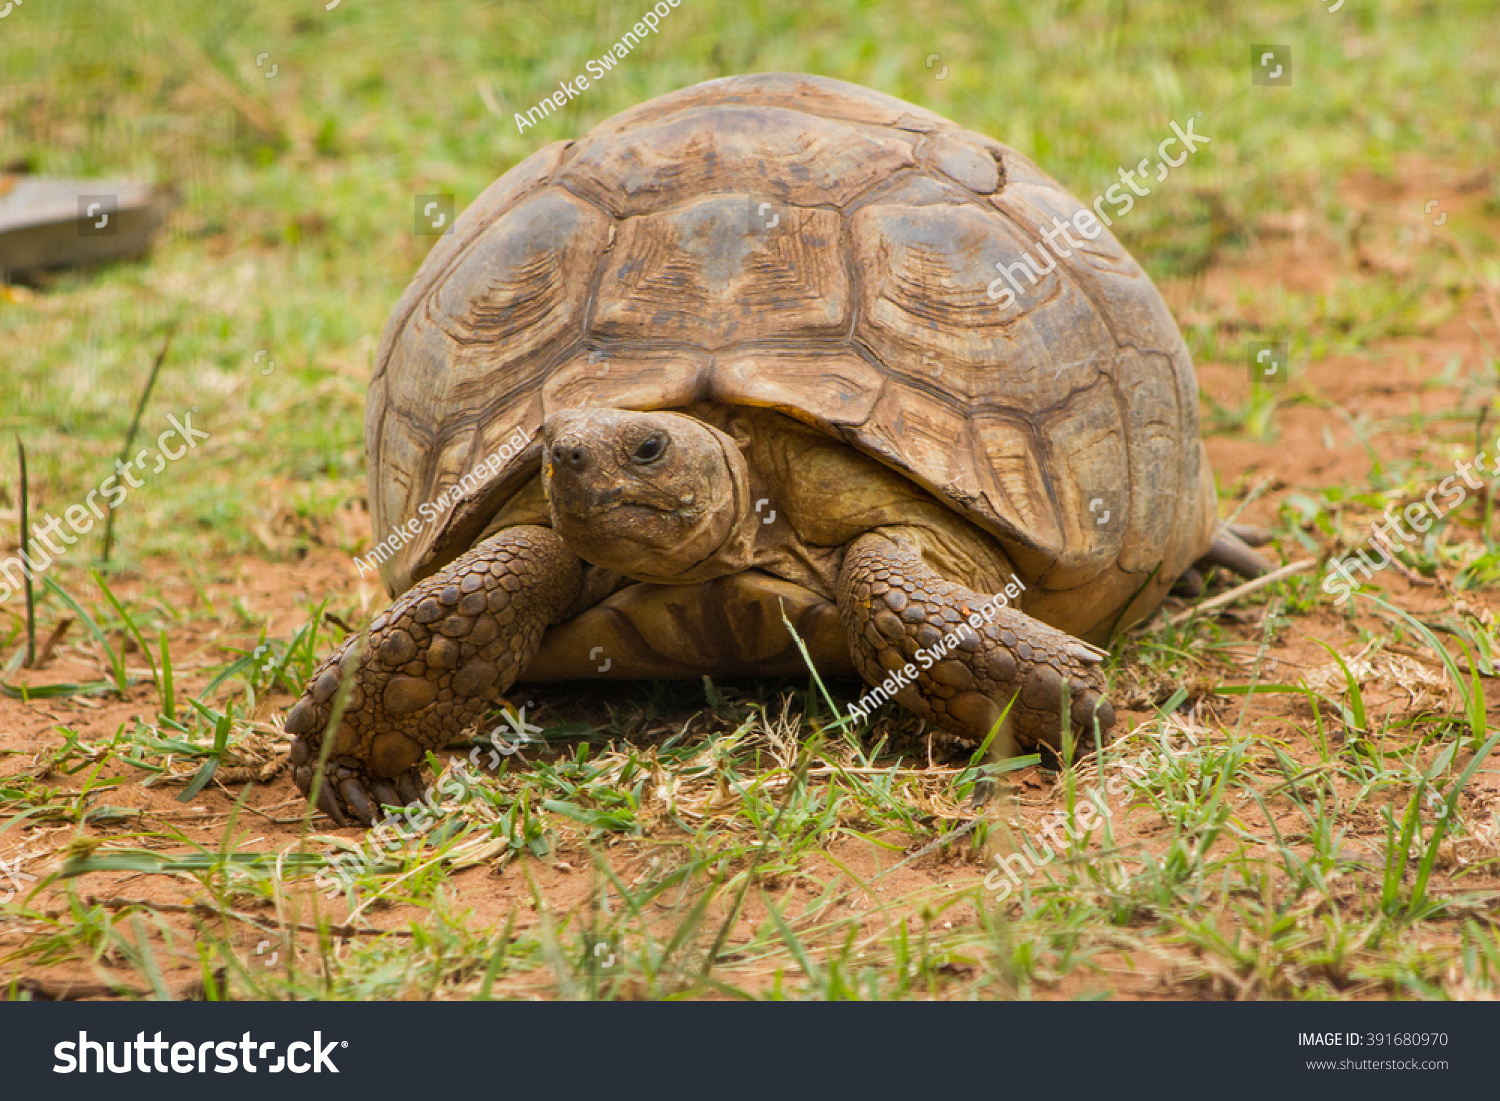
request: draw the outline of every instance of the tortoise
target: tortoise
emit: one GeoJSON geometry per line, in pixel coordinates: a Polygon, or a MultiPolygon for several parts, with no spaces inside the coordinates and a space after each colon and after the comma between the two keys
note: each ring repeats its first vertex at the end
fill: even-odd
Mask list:
{"type": "Polygon", "coordinates": [[[295,782],[307,792],[322,767],[318,806],[340,824],[422,796],[421,758],[476,723],[516,681],[799,674],[806,668],[789,623],[821,674],[854,675],[961,740],[984,740],[1008,707],[1007,750],[1059,745],[1065,700],[1072,730],[1107,733],[1113,721],[1100,662],[1110,632],[1144,617],[1201,560],[1255,575],[1264,566],[1235,531],[1218,527],[1215,485],[1199,435],[1195,373],[1185,344],[1152,282],[1102,225],[1019,294],[996,294],[994,273],[1035,254],[1047,229],[1085,209],[1022,154],[915,105],[838,80],[789,73],[717,79],[654,99],[530,156],[486,189],[431,251],[390,317],[375,357],[365,423],[370,511],[381,579],[396,602],[320,664],[288,718],[295,782]],[[341,680],[350,686],[333,745],[319,757],[341,680]]]}

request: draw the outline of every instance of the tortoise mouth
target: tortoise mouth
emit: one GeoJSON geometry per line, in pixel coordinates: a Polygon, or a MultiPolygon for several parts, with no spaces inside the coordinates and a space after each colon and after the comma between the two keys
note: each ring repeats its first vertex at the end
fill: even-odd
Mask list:
{"type": "Polygon", "coordinates": [[[681,502],[664,499],[659,495],[634,491],[636,487],[613,485],[592,488],[570,472],[555,471],[550,479],[549,496],[558,510],[578,523],[589,523],[605,516],[634,517],[645,519],[658,519],[662,517],[688,518],[697,513],[686,511],[681,502]]]}
{"type": "Polygon", "coordinates": [[[571,529],[574,525],[587,529],[595,528],[607,519],[612,534],[607,540],[617,545],[628,542],[654,552],[666,552],[677,548],[698,519],[698,512],[639,503],[623,503],[602,507],[592,511],[570,512],[567,518],[571,529]]]}

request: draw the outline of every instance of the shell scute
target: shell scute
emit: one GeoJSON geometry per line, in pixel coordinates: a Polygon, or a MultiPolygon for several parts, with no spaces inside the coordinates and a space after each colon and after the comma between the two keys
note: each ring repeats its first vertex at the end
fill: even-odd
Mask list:
{"type": "Polygon", "coordinates": [[[756,196],[711,196],[668,211],[628,219],[622,227],[601,281],[593,332],[599,340],[677,340],[708,348],[771,338],[792,330],[809,338],[840,336],[850,326],[851,292],[841,250],[841,220],[835,212],[757,201],[756,196]]]}
{"type": "Polygon", "coordinates": [[[844,205],[862,191],[914,161],[911,145],[894,137],[876,137],[857,127],[779,107],[731,103],[692,107],[631,130],[628,142],[611,135],[580,143],[580,149],[559,177],[560,183],[622,218],[646,214],[725,189],[729,180],[743,185],[756,181],[774,199],[797,206],[844,205]]]}

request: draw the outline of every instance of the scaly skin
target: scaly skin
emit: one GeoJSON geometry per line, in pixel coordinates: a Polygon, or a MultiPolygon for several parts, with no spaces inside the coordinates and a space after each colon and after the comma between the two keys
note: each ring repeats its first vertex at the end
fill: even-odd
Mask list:
{"type": "Polygon", "coordinates": [[[895,697],[911,710],[969,741],[983,741],[1014,694],[1009,723],[1016,742],[1027,749],[1041,744],[1060,749],[1063,678],[1070,682],[1072,735],[1084,747],[1092,743],[1095,715],[1103,734],[1114,724],[1113,709],[1103,697],[1102,651],[1011,608],[1003,608],[977,630],[964,622],[991,599],[945,579],[925,564],[917,550],[876,531],[849,543],[840,575],[838,605],[849,636],[855,667],[874,686],[910,663],[918,673],[895,697]],[[917,657],[918,648],[932,649],[955,631],[960,643],[925,670],[917,657]]]}
{"type": "MultiPolygon", "coordinates": [[[[523,525],[504,530],[401,595],[373,624],[353,677],[352,691],[331,751],[318,806],[341,826],[347,823],[346,812],[367,825],[375,823],[379,804],[401,805],[422,797],[421,764],[424,752],[441,747],[481,717],[536,655],[547,627],[557,621],[578,595],[583,581],[579,560],[551,529],[523,525]]],[[[355,639],[351,637],[319,666],[286,721],[287,731],[298,736],[291,750],[294,780],[305,793],[310,790],[333,702],[355,639]]]]}

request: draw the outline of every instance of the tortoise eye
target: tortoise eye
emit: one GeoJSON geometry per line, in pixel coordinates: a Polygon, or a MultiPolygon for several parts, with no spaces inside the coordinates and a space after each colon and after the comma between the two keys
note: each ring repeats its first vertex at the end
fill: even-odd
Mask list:
{"type": "Polygon", "coordinates": [[[632,461],[639,464],[647,464],[655,462],[665,453],[667,446],[667,438],[664,434],[658,433],[647,437],[637,447],[631,457],[632,461]]]}

